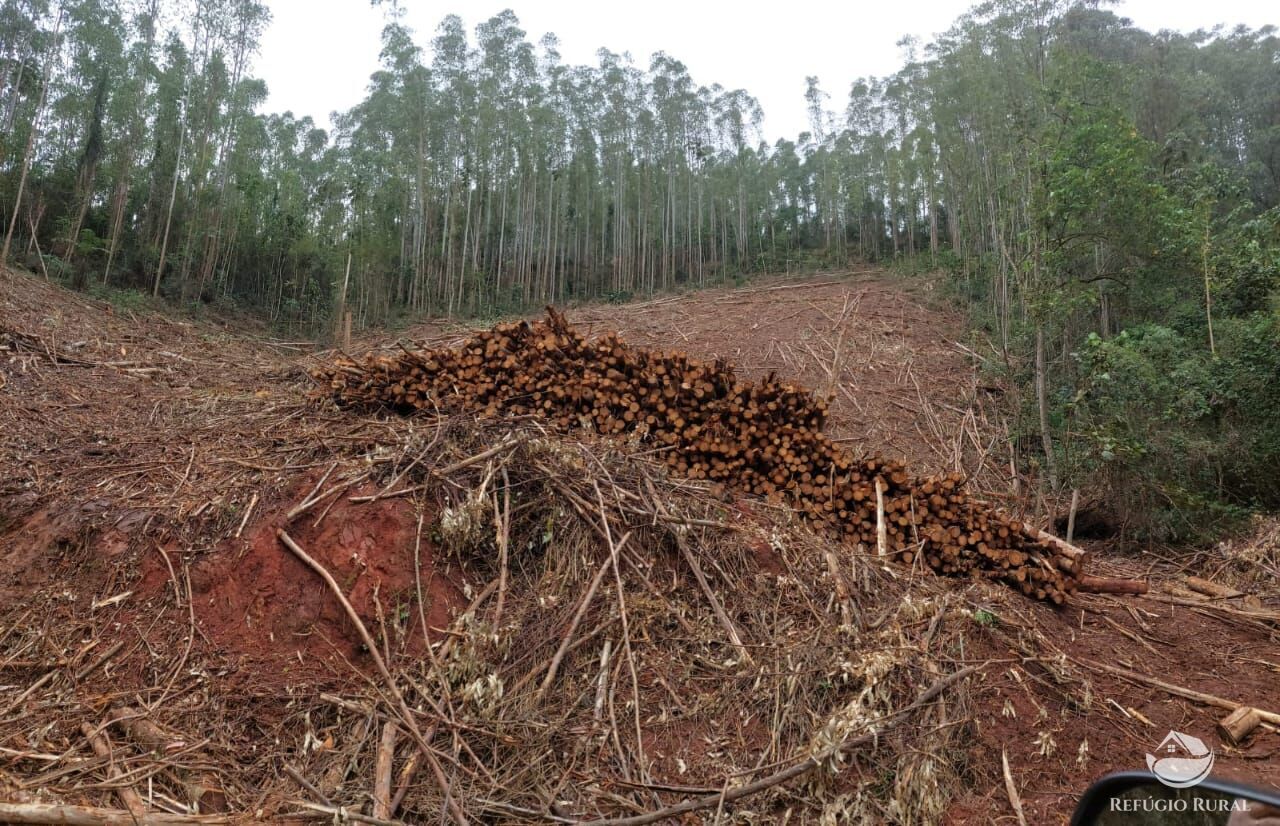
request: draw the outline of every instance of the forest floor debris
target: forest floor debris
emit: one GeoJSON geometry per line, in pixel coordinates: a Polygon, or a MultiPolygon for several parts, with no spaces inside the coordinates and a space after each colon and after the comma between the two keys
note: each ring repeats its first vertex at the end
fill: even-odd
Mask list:
{"type": "MultiPolygon", "coordinates": [[[[1221,709],[1199,705],[1188,691],[1275,711],[1276,582],[1259,571],[1276,556],[1237,542],[1227,565],[1213,555],[1115,557],[1093,547],[1098,573],[1152,578],[1147,597],[1075,594],[1057,610],[990,583],[942,578],[866,555],[837,553],[790,510],[763,499],[718,496],[709,481],[679,477],[636,446],[557,434],[537,418],[485,423],[464,415],[421,412],[408,418],[326,409],[305,401],[308,369],[333,360],[198,322],[124,314],[20,273],[0,274],[0,467],[0,593],[0,801],[17,806],[121,807],[127,788],[155,815],[330,818],[338,811],[433,823],[452,808],[471,821],[542,822],[643,818],[683,805],[689,817],[740,823],[763,817],[965,823],[1012,815],[1000,756],[1006,750],[1027,822],[1058,820],[1092,776],[1136,766],[1170,728],[1196,733],[1217,750],[1221,773],[1278,785],[1277,734],[1261,726],[1237,747],[1214,739],[1221,709]],[[377,648],[385,675],[328,584],[280,541],[280,531],[332,576],[377,648]],[[1188,574],[1233,587],[1245,598],[1182,597],[1172,591],[1188,574]],[[1089,664],[1104,663],[1187,691],[1174,693],[1089,664]],[[84,727],[105,735],[111,758],[97,755],[84,727]],[[867,733],[897,719],[907,723],[864,744],[867,733]],[[819,759],[787,783],[766,781],[819,759]]],[[[1050,508],[1012,488],[1006,433],[950,328],[909,292],[920,287],[873,274],[725,290],[574,311],[578,321],[620,331],[633,343],[679,345],[701,359],[729,358],[755,379],[775,369],[815,387],[834,386],[830,438],[935,473],[963,472],[978,492],[1042,524],[1050,508]],[[735,333],[725,307],[751,324],[735,333]]],[[[426,326],[412,332],[418,345],[456,343],[469,331],[426,326]]]]}

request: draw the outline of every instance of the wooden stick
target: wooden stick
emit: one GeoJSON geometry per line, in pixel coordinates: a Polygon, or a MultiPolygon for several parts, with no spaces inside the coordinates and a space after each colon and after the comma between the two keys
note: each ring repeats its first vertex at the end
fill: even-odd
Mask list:
{"type": "Polygon", "coordinates": [[[214,815],[184,815],[164,813],[145,813],[139,818],[127,811],[82,806],[34,803],[14,803],[0,802],[0,822],[19,824],[56,824],[64,826],[209,826],[232,823],[231,817],[214,815]]]}
{"type": "Polygon", "coordinates": [[[825,551],[825,557],[829,572],[834,582],[836,595],[841,608],[841,614],[842,624],[849,626],[853,624],[857,613],[852,601],[848,584],[844,577],[834,550],[829,547],[825,551]]]}
{"type": "Polygon", "coordinates": [[[1079,501],[1079,488],[1074,488],[1072,492],[1072,496],[1069,513],[1065,541],[1070,544],[1073,540],[1076,519],[1079,501]]]}
{"type": "Polygon", "coordinates": [[[885,734],[901,725],[911,713],[925,706],[955,683],[977,671],[980,666],[972,665],[955,672],[937,681],[922,693],[909,705],[882,718],[874,731],[842,742],[800,762],[754,782],[696,798],[637,816],[590,821],[583,821],[594,826],[640,826],[672,818],[688,812],[711,808],[749,796],[801,776],[818,767],[835,755],[878,742],[885,734]]]}
{"type": "Polygon", "coordinates": [[[391,778],[397,729],[394,721],[388,720],[384,725],[375,760],[375,780],[373,794],[373,817],[380,819],[389,819],[391,815],[391,778]]]}
{"type": "Polygon", "coordinates": [[[691,549],[681,536],[677,535],[678,544],[686,562],[694,574],[696,580],[711,606],[714,614],[736,650],[740,664],[751,665],[753,661],[741,638],[736,627],[727,614],[715,593],[712,589],[691,549]]]}
{"type": "MultiPolygon", "coordinates": [[[[602,492],[598,483],[593,481],[594,490],[596,494],[602,528],[609,546],[611,566],[614,574],[617,600],[622,627],[622,641],[632,686],[632,699],[633,718],[636,740],[634,746],[637,752],[640,779],[645,782],[649,782],[648,765],[644,744],[641,717],[641,707],[639,685],[634,655],[630,640],[629,621],[625,600],[625,587],[620,573],[619,558],[622,546],[613,539],[602,492]]],[[[624,776],[628,773],[624,767],[624,776]]]]}
{"type": "Polygon", "coordinates": [[[510,523],[510,480],[505,464],[502,469],[504,487],[503,500],[503,508],[500,513],[497,503],[497,492],[493,492],[495,529],[499,548],[499,557],[500,575],[493,624],[495,629],[500,629],[505,600],[508,576],[510,523]]]}
{"type": "Polygon", "coordinates": [[[1007,750],[1002,749],[1002,761],[1003,773],[1007,795],[1018,821],[1019,826],[1027,826],[1025,816],[1020,798],[1012,776],[1007,756],[1007,750]]]}
{"type": "MultiPolygon", "coordinates": [[[[122,730],[134,742],[148,749],[162,754],[183,747],[182,736],[167,731],[145,718],[145,711],[129,707],[119,707],[110,714],[110,721],[122,730]]],[[[187,787],[189,793],[201,810],[209,813],[227,811],[227,802],[223,786],[216,775],[195,770],[178,769],[177,773],[187,787]]]]}
{"type": "Polygon", "coordinates": [[[295,518],[314,504],[311,500],[321,488],[325,482],[337,467],[337,462],[333,462],[317,482],[313,489],[304,497],[302,501],[287,513],[285,519],[286,523],[290,522],[295,518]]]}
{"type": "Polygon", "coordinates": [[[1183,592],[1198,598],[1191,599],[1157,593],[1151,593],[1144,595],[1149,599],[1166,603],[1193,607],[1261,621],[1280,623],[1280,611],[1252,610],[1231,607],[1190,592],[1183,592]]]}
{"type": "Polygon", "coordinates": [[[331,574],[319,563],[311,557],[282,529],[277,529],[277,536],[284,545],[311,569],[321,576],[334,594],[355,626],[389,689],[399,704],[402,718],[430,765],[454,819],[460,826],[464,826],[468,821],[451,794],[450,784],[433,752],[418,728],[417,723],[399,688],[378,651],[378,646],[331,574]]]}
{"type": "MultiPolygon", "coordinates": [[[[77,682],[83,679],[118,653],[124,646],[123,641],[117,641],[96,659],[76,672],[72,680],[77,682]]],[[[0,712],[0,716],[6,715],[16,708],[31,695],[53,679],[59,672],[55,670],[51,670],[44,675],[10,703],[0,712]]]]}
{"type": "Polygon", "coordinates": [[[877,555],[883,557],[887,555],[887,532],[885,519],[884,498],[885,485],[882,479],[877,475],[874,482],[876,498],[876,529],[877,555]]]}
{"type": "MultiPolygon", "coordinates": [[[[1133,681],[1157,687],[1175,696],[1179,696],[1199,703],[1224,709],[1233,712],[1244,706],[1223,698],[1164,682],[1155,678],[1128,669],[1085,660],[1075,660],[1086,667],[1094,668],[1121,676],[1133,681]]],[[[1276,725],[1280,725],[1280,714],[1254,708],[1261,720],[1276,725]]]]}
{"type": "Polygon", "coordinates": [[[415,750],[403,766],[397,777],[397,788],[390,805],[390,817],[395,815],[408,792],[421,761],[421,752],[415,750]]]}
{"type": "MultiPolygon", "coordinates": [[[[725,611],[719,599],[712,588],[694,554],[686,541],[681,528],[677,527],[672,530],[683,557],[693,573],[700,588],[710,604],[715,615],[736,650],[740,664],[751,665],[753,661],[736,627],[725,611]]],[[[659,512],[666,513],[666,509],[651,482],[646,476],[645,482],[652,497],[654,505],[659,512]]]]}
{"type": "Polygon", "coordinates": [[[259,494],[255,490],[246,508],[242,519],[235,534],[235,538],[240,538],[245,527],[257,502],[259,494]]]}
{"type": "Polygon", "coordinates": [[[284,772],[305,789],[315,796],[320,802],[326,805],[331,805],[330,800],[315,786],[302,775],[301,772],[291,765],[285,764],[283,767],[284,772]]]}
{"type": "Polygon", "coordinates": [[[84,679],[116,655],[124,646],[124,641],[118,641],[109,646],[98,658],[75,673],[73,677],[74,681],[78,682],[84,679]]]}
{"type": "Polygon", "coordinates": [[[603,708],[606,697],[608,684],[607,678],[612,644],[611,638],[606,638],[603,644],[600,656],[600,668],[598,678],[594,709],[594,718],[598,721],[603,720],[603,708]]]}
{"type": "Polygon", "coordinates": [[[111,715],[111,722],[119,727],[135,742],[149,749],[163,751],[181,742],[182,738],[178,735],[166,731],[145,718],[145,712],[129,707],[118,707],[111,715]]]}
{"type": "MultiPolygon", "coordinates": [[[[112,751],[104,734],[86,722],[81,724],[81,730],[90,744],[95,754],[108,762],[107,772],[109,777],[117,780],[121,775],[114,765],[112,751]]],[[[129,785],[120,785],[115,791],[121,803],[128,811],[134,820],[140,820],[146,816],[148,809],[136,792],[129,785]]]]}
{"type": "Polygon", "coordinates": [[[373,826],[404,826],[401,821],[379,819],[373,816],[365,815],[347,808],[322,805],[300,800],[290,800],[290,804],[315,812],[326,815],[337,824],[345,820],[369,824],[373,826]]]}

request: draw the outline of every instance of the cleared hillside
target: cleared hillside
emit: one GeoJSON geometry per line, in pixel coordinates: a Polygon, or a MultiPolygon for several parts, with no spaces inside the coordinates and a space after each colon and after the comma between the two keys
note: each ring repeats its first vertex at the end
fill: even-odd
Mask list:
{"type": "MultiPolygon", "coordinates": [[[[1239,544],[1185,566],[1094,553],[1098,573],[1151,578],[1145,597],[1074,594],[1058,609],[981,579],[942,578],[815,534],[790,508],[672,473],[645,443],[558,432],[534,415],[480,421],[465,413],[350,411],[314,399],[309,370],[338,356],[194,321],[111,308],[16,272],[0,275],[0,628],[0,800],[164,811],[189,809],[260,818],[339,806],[383,820],[572,821],[638,822],[679,806],[697,818],[832,817],[978,823],[1011,813],[999,760],[1005,750],[1030,823],[1060,818],[1092,776],[1137,766],[1170,728],[1193,732],[1214,746],[1222,774],[1277,784],[1276,733],[1264,729],[1239,748],[1223,746],[1210,732],[1222,712],[1141,682],[1141,676],[1275,711],[1277,601],[1256,568],[1275,562],[1260,545],[1239,544]],[[1202,601],[1182,588],[1185,573],[1205,574],[1248,594],[1202,601]]],[[[861,272],[567,311],[574,324],[708,360],[724,357],[750,378],[776,371],[832,395],[830,437],[858,453],[880,453],[924,473],[964,471],[974,488],[1032,522],[1037,509],[1012,494],[1003,430],[953,333],[957,326],[882,273],[861,272]]],[[[409,331],[414,346],[455,344],[473,331],[442,323],[409,331]]]]}

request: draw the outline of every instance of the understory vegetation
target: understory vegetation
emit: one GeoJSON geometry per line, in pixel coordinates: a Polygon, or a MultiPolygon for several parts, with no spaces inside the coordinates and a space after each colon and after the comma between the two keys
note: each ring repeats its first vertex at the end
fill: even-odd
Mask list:
{"type": "Polygon", "coordinates": [[[645,65],[603,49],[593,66],[565,65],[552,35],[532,44],[510,11],[468,29],[449,15],[428,41],[409,29],[393,6],[365,100],[322,129],[309,117],[259,112],[267,88],[250,70],[269,11],[259,0],[2,0],[0,14],[0,196],[5,256],[83,289],[244,308],[301,334],[327,334],[350,312],[356,328],[430,312],[487,316],[574,297],[620,300],[657,291],[729,282],[755,272],[801,271],[871,260],[944,273],[950,295],[972,314],[974,351],[1007,390],[1016,461],[1056,492],[1084,489],[1138,538],[1206,539],[1251,510],[1280,508],[1280,44],[1274,28],[1150,33],[1094,2],[998,0],[974,7],[931,44],[902,40],[904,66],[893,76],[857,79],[838,101],[808,78],[810,129],[793,139],[762,140],[760,106],[748,92],[695,81],[677,58],[658,52],[645,65]]]}

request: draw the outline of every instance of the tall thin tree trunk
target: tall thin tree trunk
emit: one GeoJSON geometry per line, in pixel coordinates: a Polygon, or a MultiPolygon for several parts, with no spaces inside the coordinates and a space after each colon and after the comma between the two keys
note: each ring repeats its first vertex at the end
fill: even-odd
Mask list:
{"type": "Polygon", "coordinates": [[[175,203],[185,138],[185,124],[180,131],[178,148],[173,178],[164,227],[160,253],[153,286],[153,296],[158,296],[167,253],[172,217],[175,203]]]}
{"type": "Polygon", "coordinates": [[[21,203],[47,96],[54,56],[57,52],[58,37],[63,17],[64,11],[60,6],[54,29],[52,41],[44,72],[40,96],[29,134],[23,160],[11,219],[0,254],[0,266],[8,261],[11,244],[21,207],[21,203]]]}
{"type": "Polygon", "coordinates": [[[1047,392],[1046,358],[1043,323],[1037,320],[1035,340],[1035,388],[1042,445],[1045,457],[1045,464],[1051,488],[1056,490],[1058,486],[1055,457],[1049,423],[1047,392]]]}

